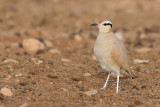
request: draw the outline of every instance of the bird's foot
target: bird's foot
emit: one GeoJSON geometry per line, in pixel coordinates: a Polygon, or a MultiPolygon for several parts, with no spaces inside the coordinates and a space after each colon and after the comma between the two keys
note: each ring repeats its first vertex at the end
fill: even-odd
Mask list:
{"type": "Polygon", "coordinates": [[[104,90],[107,88],[105,87],[99,89],[104,90]]]}

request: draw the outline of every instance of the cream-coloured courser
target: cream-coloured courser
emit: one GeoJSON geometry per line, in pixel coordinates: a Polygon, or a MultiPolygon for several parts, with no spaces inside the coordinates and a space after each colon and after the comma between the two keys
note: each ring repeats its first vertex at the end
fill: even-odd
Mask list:
{"type": "Polygon", "coordinates": [[[126,49],[123,43],[116,37],[112,31],[112,23],[109,21],[104,21],[98,24],[91,24],[91,26],[97,26],[99,29],[99,33],[94,46],[94,53],[99,63],[103,69],[109,72],[109,73],[103,88],[100,89],[106,89],[107,84],[110,76],[110,73],[113,72],[117,74],[117,86],[116,93],[118,93],[119,81],[119,77],[120,73],[123,74],[124,74],[132,78],[132,76],[130,72],[128,72],[128,59],[126,49]]]}

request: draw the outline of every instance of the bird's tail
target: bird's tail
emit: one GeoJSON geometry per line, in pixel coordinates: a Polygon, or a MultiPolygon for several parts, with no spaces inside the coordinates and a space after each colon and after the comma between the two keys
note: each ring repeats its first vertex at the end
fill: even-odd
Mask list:
{"type": "Polygon", "coordinates": [[[128,71],[128,70],[120,69],[120,72],[125,75],[131,78],[132,80],[133,78],[132,74],[128,71]]]}

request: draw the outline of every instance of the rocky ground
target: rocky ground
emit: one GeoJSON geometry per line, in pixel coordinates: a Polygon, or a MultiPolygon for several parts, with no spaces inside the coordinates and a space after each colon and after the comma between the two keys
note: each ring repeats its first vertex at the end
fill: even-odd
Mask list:
{"type": "Polygon", "coordinates": [[[0,0],[0,79],[0,107],[57,107],[77,107],[81,106],[92,107],[109,107],[114,106],[129,107],[142,106],[144,107],[149,106],[160,107],[160,27],[159,0],[121,0],[123,1],[115,0],[66,0],[0,0]],[[89,27],[90,24],[109,19],[113,24],[113,29],[117,36],[124,42],[128,52],[130,71],[135,77],[133,80],[126,78],[120,78],[119,94],[115,95],[116,87],[116,79],[114,75],[110,78],[109,84],[106,90],[99,90],[105,82],[107,75],[101,68],[93,55],[93,46],[98,32],[97,28],[93,28],[89,27]]]}

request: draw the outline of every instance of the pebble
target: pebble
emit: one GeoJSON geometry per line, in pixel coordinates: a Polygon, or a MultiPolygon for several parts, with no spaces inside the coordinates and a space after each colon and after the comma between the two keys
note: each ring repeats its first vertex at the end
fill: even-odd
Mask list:
{"type": "Polygon", "coordinates": [[[92,75],[90,73],[86,73],[82,76],[86,77],[90,77],[92,75]]]}
{"type": "Polygon", "coordinates": [[[45,62],[42,60],[37,60],[35,63],[36,65],[43,64],[45,62]]]}
{"type": "Polygon", "coordinates": [[[98,93],[98,91],[94,89],[92,89],[89,91],[84,92],[84,96],[85,95],[89,96],[94,95],[98,93]]]}
{"type": "Polygon", "coordinates": [[[19,73],[14,76],[16,77],[21,77],[22,75],[22,73],[19,73]]]}
{"type": "Polygon", "coordinates": [[[25,49],[27,53],[31,54],[35,54],[39,51],[37,50],[43,50],[44,48],[44,44],[38,40],[33,38],[29,39],[24,39],[22,43],[23,48],[25,49]]]}
{"type": "Polygon", "coordinates": [[[8,88],[4,87],[0,90],[3,95],[8,96],[12,96],[13,94],[11,90],[8,88]]]}
{"type": "Polygon", "coordinates": [[[61,61],[66,62],[71,62],[71,60],[70,59],[66,59],[62,58],[61,61]]]}
{"type": "Polygon", "coordinates": [[[150,61],[148,60],[146,60],[136,59],[134,61],[135,64],[146,64],[150,61]]]}
{"type": "Polygon", "coordinates": [[[92,58],[94,60],[96,60],[96,56],[93,55],[92,58]]]}
{"type": "Polygon", "coordinates": [[[52,47],[53,45],[51,41],[45,40],[44,43],[46,47],[52,47]]]}
{"type": "Polygon", "coordinates": [[[57,49],[50,49],[48,52],[52,54],[61,54],[61,51],[57,49]]]}
{"type": "Polygon", "coordinates": [[[5,63],[13,63],[18,64],[19,62],[17,60],[13,59],[6,59],[2,62],[5,63]]]}
{"type": "Polygon", "coordinates": [[[27,107],[28,105],[28,103],[25,103],[19,106],[20,107],[27,107]]]}
{"type": "Polygon", "coordinates": [[[74,41],[75,40],[79,42],[82,41],[82,37],[78,34],[77,33],[74,37],[74,41]]]}
{"type": "Polygon", "coordinates": [[[152,48],[144,47],[142,48],[140,48],[136,49],[137,54],[138,53],[142,53],[141,54],[147,53],[152,51],[152,48]]]}

